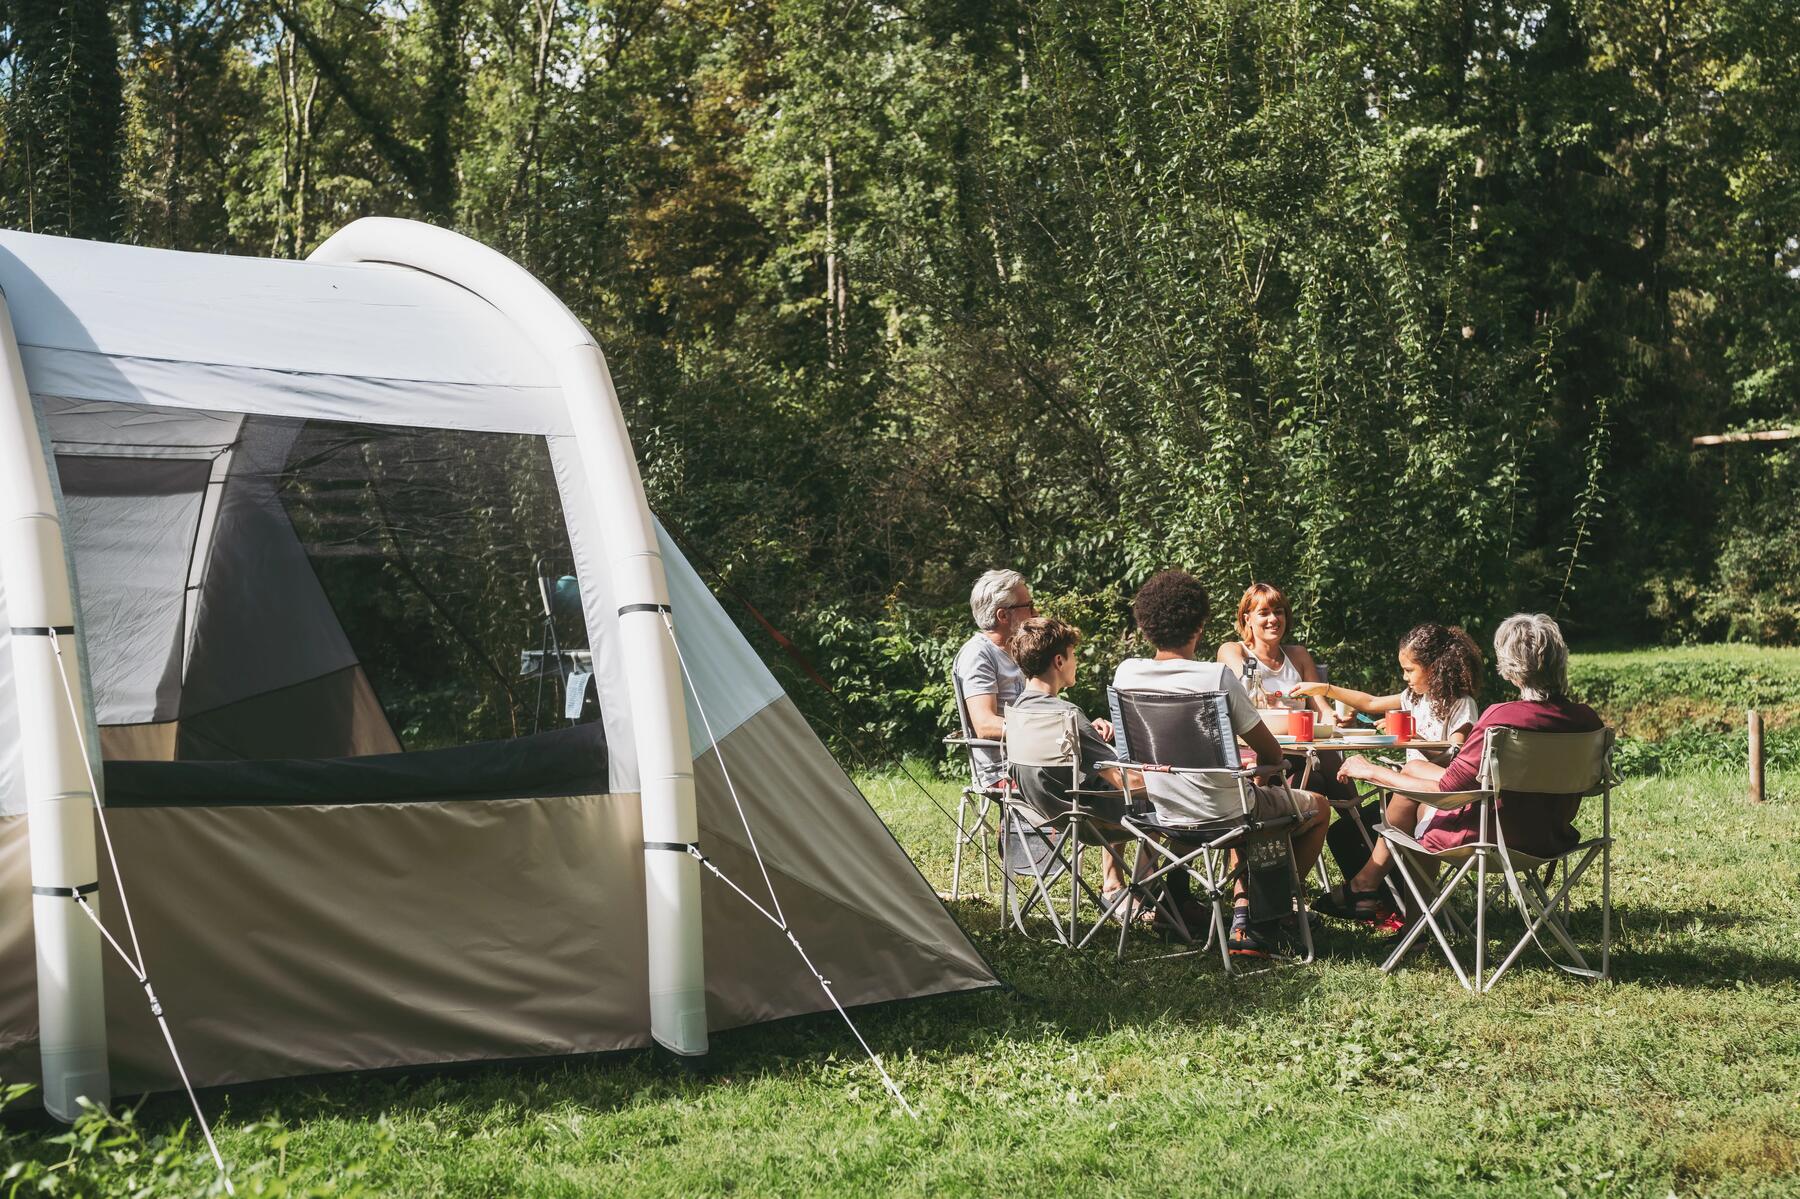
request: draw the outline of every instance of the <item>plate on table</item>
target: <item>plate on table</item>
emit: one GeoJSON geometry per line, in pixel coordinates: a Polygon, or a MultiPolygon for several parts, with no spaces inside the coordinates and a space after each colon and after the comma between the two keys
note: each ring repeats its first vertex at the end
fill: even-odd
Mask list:
{"type": "Polygon", "coordinates": [[[1399,739],[1393,735],[1376,733],[1368,734],[1348,733],[1343,735],[1342,739],[1347,744],[1357,746],[1369,746],[1376,747],[1396,745],[1399,739]]]}
{"type": "Polygon", "coordinates": [[[1298,743],[1298,738],[1294,736],[1286,734],[1275,734],[1275,739],[1279,745],[1292,745],[1298,743]]]}

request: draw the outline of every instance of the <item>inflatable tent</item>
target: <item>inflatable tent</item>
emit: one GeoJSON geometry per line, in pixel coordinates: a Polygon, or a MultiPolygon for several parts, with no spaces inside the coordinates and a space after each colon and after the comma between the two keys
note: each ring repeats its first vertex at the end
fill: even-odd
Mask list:
{"type": "Polygon", "coordinates": [[[341,230],[304,263],[211,256],[0,232],[0,711],[0,1080],[41,1082],[44,1106],[68,1119],[78,1099],[172,1088],[178,1080],[136,979],[110,961],[88,902],[113,936],[130,944],[102,839],[110,836],[145,961],[195,1085],[408,1065],[579,1053],[660,1044],[682,1055],[704,1052],[710,1031],[831,1007],[778,928],[700,866],[691,846],[756,895],[765,869],[797,936],[846,1006],[990,986],[996,978],[649,512],[619,405],[597,343],[547,289],[505,257],[454,234],[408,221],[367,218],[341,230]],[[579,580],[579,607],[552,655],[523,653],[540,621],[532,556],[579,580]],[[522,713],[549,676],[562,701],[522,713]]]}

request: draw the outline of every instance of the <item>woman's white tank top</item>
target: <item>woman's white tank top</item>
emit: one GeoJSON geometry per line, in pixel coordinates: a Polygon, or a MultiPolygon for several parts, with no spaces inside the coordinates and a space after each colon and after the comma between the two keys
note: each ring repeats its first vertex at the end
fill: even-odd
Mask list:
{"type": "Polygon", "coordinates": [[[1300,672],[1287,652],[1283,647],[1281,666],[1277,669],[1271,669],[1257,657],[1253,649],[1245,644],[1246,664],[1254,664],[1255,676],[1264,694],[1264,703],[1277,703],[1283,706],[1296,707],[1304,706],[1305,701],[1288,698],[1293,687],[1303,681],[1300,672]],[[1274,699],[1278,692],[1282,699],[1274,699]]]}

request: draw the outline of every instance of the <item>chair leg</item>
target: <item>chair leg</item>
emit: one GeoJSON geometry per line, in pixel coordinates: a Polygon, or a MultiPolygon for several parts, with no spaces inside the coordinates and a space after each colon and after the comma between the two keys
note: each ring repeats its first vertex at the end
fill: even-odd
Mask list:
{"type": "Polygon", "coordinates": [[[988,874],[990,867],[990,853],[986,852],[986,839],[996,828],[988,822],[988,816],[994,812],[994,797],[984,793],[976,807],[976,835],[981,838],[981,893],[986,896],[994,890],[994,883],[988,874]]]}
{"type": "MultiPolygon", "coordinates": [[[[1291,835],[1286,841],[1291,876],[1294,878],[1296,890],[1295,897],[1296,918],[1305,954],[1296,964],[1310,964],[1315,958],[1315,950],[1311,929],[1311,920],[1304,897],[1304,884],[1298,868],[1291,835]]],[[[1321,867],[1324,855],[1322,851],[1321,856],[1321,867]]]]}
{"type": "Polygon", "coordinates": [[[956,820],[955,842],[953,852],[952,884],[950,890],[950,899],[955,900],[960,897],[960,874],[963,850],[967,840],[966,822],[966,814],[970,804],[970,799],[966,789],[959,802],[956,820]]]}
{"type": "Polygon", "coordinates": [[[1610,952],[1612,932],[1612,909],[1610,891],[1610,837],[1602,844],[1602,942],[1600,976],[1602,981],[1610,981],[1610,952]]]}
{"type": "Polygon", "coordinates": [[[1428,927],[1432,932],[1458,979],[1465,989],[1473,990],[1468,974],[1462,966],[1436,917],[1474,864],[1474,858],[1465,860],[1441,889],[1434,890],[1431,899],[1427,898],[1409,866],[1406,854],[1397,850],[1394,861],[1417,905],[1419,914],[1382,966],[1383,973],[1392,971],[1428,927]]]}
{"type": "Polygon", "coordinates": [[[1483,988],[1486,942],[1486,904],[1487,856],[1485,851],[1477,851],[1475,858],[1477,865],[1474,989],[1479,993],[1483,988]]]}
{"type": "Polygon", "coordinates": [[[1600,973],[1592,969],[1557,916],[1557,910],[1566,898],[1574,882],[1578,880],[1593,856],[1592,851],[1572,873],[1565,870],[1565,881],[1554,899],[1528,870],[1524,875],[1530,891],[1518,884],[1517,871],[1507,869],[1505,877],[1526,926],[1523,934],[1487,982],[1486,989],[1491,990],[1503,974],[1517,959],[1528,944],[1537,944],[1551,963],[1566,972],[1597,979],[1600,973]],[[1547,929],[1574,961],[1573,967],[1558,962],[1543,945],[1537,934],[1539,928],[1547,929]]]}

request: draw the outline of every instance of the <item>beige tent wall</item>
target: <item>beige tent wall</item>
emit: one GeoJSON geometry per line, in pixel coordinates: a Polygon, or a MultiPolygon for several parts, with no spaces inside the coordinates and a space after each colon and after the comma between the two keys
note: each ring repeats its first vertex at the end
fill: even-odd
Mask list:
{"type": "MultiPolygon", "coordinates": [[[[635,794],[289,806],[111,807],[108,815],[150,971],[195,1083],[208,1085],[324,1072],[625,1049],[649,1044],[641,823],[635,794]]],[[[787,699],[761,711],[725,739],[723,753],[796,933],[847,1006],[993,985],[996,978],[787,699]]],[[[709,874],[703,884],[709,1023],[718,1030],[829,1008],[829,1002],[777,929],[709,874]]],[[[0,818],[0,1080],[35,1081],[38,1067],[25,819],[0,818]]],[[[107,959],[107,1014],[115,1086],[119,1095],[176,1086],[164,1046],[129,973],[107,959]]],[[[702,849],[753,896],[766,894],[714,753],[697,762],[702,849]]],[[[102,874],[102,910],[117,935],[125,935],[109,878],[102,874]]]]}

